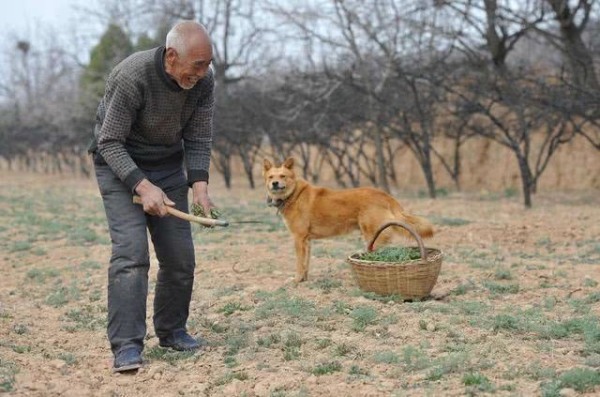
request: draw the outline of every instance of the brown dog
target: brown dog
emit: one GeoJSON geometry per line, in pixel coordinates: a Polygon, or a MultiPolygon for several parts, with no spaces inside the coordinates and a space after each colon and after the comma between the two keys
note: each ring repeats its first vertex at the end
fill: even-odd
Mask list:
{"type": "MultiPolygon", "coordinates": [[[[368,187],[338,190],[315,186],[295,175],[293,158],[288,158],[281,166],[274,166],[268,159],[264,160],[263,175],[267,190],[269,204],[278,207],[285,221],[287,227],[294,237],[297,260],[295,282],[301,282],[307,280],[310,256],[311,240],[346,234],[356,230],[360,231],[365,242],[369,243],[379,228],[387,221],[401,221],[410,225],[423,237],[431,237],[433,233],[432,226],[424,219],[406,213],[398,202],[384,191],[368,187]]],[[[377,239],[377,246],[385,245],[396,235],[411,236],[402,228],[386,228],[377,239]]]]}

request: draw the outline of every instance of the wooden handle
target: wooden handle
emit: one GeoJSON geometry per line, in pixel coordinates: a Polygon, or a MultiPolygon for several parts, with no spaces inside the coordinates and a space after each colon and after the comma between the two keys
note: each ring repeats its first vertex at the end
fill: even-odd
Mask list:
{"type": "Polygon", "coordinates": [[[414,237],[417,242],[420,252],[422,260],[427,260],[427,252],[424,246],[422,239],[415,229],[411,226],[403,222],[397,221],[391,221],[384,224],[377,230],[372,239],[369,243],[367,247],[367,251],[373,251],[373,246],[377,238],[383,230],[390,226],[399,226],[405,229],[414,237]]]}
{"type": "MultiPolygon", "coordinates": [[[[187,221],[197,223],[206,226],[229,226],[229,222],[225,220],[214,219],[210,218],[195,216],[181,211],[174,208],[170,206],[166,206],[167,212],[171,215],[187,221]]],[[[133,196],[133,203],[138,204],[142,204],[141,198],[138,196],[133,196]]]]}

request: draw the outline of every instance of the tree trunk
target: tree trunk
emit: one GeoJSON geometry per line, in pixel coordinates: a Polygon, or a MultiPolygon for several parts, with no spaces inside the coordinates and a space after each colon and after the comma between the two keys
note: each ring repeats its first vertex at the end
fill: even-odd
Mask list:
{"type": "MultiPolygon", "coordinates": [[[[557,20],[559,22],[561,38],[564,45],[564,53],[571,70],[573,83],[582,90],[587,90],[591,89],[597,91],[600,87],[595,71],[593,59],[592,55],[586,46],[582,37],[583,30],[583,26],[576,26],[575,19],[573,13],[567,1],[563,0],[547,0],[554,12],[557,20]]],[[[589,9],[582,12],[589,13],[589,9]]]]}
{"type": "Polygon", "coordinates": [[[461,170],[461,153],[460,149],[461,145],[461,138],[459,134],[454,141],[454,161],[453,165],[452,178],[454,181],[457,191],[461,190],[460,180],[461,170]]]}
{"type": "Polygon", "coordinates": [[[518,161],[521,177],[523,194],[524,204],[526,208],[532,208],[532,202],[533,180],[530,168],[527,162],[527,159],[519,153],[515,152],[518,161]]]}
{"type": "Polygon", "coordinates": [[[429,193],[430,198],[435,199],[436,197],[436,189],[432,166],[431,159],[427,152],[427,156],[423,159],[422,164],[422,168],[426,181],[429,193]]]}
{"type": "Polygon", "coordinates": [[[245,156],[241,156],[244,168],[249,184],[250,188],[254,190],[255,188],[255,183],[254,176],[252,170],[252,164],[250,160],[245,156]]]}

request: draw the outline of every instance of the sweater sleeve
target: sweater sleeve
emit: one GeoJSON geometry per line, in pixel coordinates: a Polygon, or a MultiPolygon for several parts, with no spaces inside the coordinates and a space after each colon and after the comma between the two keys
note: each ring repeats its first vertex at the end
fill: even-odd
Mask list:
{"type": "Polygon", "coordinates": [[[126,139],[129,135],[136,116],[137,110],[141,107],[142,95],[140,91],[132,81],[121,73],[117,73],[108,79],[106,89],[106,93],[104,98],[105,116],[97,137],[99,153],[119,178],[133,191],[139,182],[146,177],[144,173],[140,170],[127,152],[125,146],[126,139]]]}
{"type": "Polygon", "coordinates": [[[201,81],[203,94],[198,101],[198,104],[191,117],[184,129],[183,133],[184,147],[188,179],[188,184],[191,186],[194,182],[201,181],[208,181],[213,134],[213,119],[215,103],[214,96],[214,78],[211,72],[201,81]]]}

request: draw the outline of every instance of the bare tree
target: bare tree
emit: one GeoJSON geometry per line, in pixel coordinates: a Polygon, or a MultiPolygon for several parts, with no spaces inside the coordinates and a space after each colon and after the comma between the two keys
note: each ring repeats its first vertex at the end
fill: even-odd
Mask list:
{"type": "Polygon", "coordinates": [[[550,7],[558,24],[558,36],[552,28],[545,29],[537,28],[539,32],[559,49],[566,59],[568,63],[573,83],[580,89],[598,91],[600,87],[595,69],[594,62],[592,55],[585,43],[583,37],[586,28],[590,19],[594,4],[598,2],[594,0],[577,0],[573,1],[565,0],[544,0],[550,7]]]}
{"type": "Polygon", "coordinates": [[[477,46],[469,45],[467,39],[461,41],[461,49],[470,61],[469,76],[461,86],[447,88],[458,98],[461,107],[471,114],[469,126],[475,133],[492,140],[510,149],[515,156],[520,172],[524,203],[526,207],[532,207],[532,194],[536,192],[537,183],[552,156],[559,145],[569,141],[573,136],[564,117],[548,113],[552,109],[545,106],[548,100],[548,88],[552,82],[550,71],[545,75],[532,64],[510,65],[508,58],[518,41],[543,19],[543,12],[538,8],[532,8],[525,15],[523,9],[510,8],[513,4],[506,2],[500,7],[497,0],[484,0],[480,2],[464,2],[461,8],[456,1],[450,7],[464,16],[470,27],[477,32],[487,51],[482,53],[477,46]],[[482,12],[483,18],[477,18],[478,10],[482,12]],[[485,54],[492,61],[488,64],[485,60],[485,54]],[[535,142],[538,135],[541,139],[541,143],[535,142]]]}

